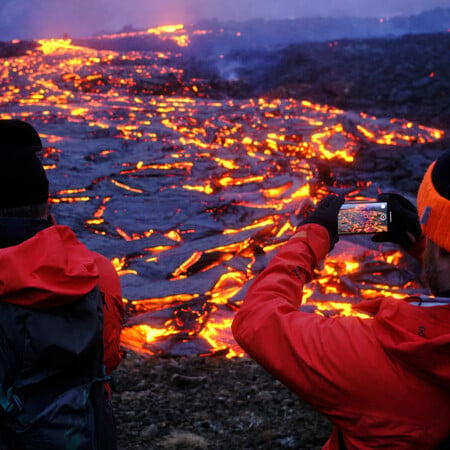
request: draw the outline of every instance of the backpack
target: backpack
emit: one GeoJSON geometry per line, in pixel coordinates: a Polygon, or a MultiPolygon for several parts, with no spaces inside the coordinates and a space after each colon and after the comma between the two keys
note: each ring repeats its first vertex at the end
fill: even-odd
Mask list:
{"type": "Polygon", "coordinates": [[[31,309],[8,303],[0,302],[0,449],[87,450],[106,450],[115,449],[115,431],[111,404],[105,388],[106,379],[104,365],[103,330],[103,299],[100,290],[96,288],[75,302],[48,309],[31,309]]]}

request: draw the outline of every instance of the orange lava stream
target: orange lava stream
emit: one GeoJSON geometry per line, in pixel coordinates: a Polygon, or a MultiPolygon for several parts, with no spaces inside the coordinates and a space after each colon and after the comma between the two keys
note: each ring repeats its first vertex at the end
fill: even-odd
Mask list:
{"type": "MultiPolygon", "coordinates": [[[[122,280],[141,286],[141,295],[124,291],[124,302],[132,317],[123,330],[122,341],[124,346],[146,354],[162,353],[160,343],[196,340],[207,349],[203,354],[223,354],[229,357],[244,355],[232,338],[230,328],[233,316],[243,297],[243,292],[276,252],[293,234],[298,223],[297,216],[307,209],[309,200],[318,201],[331,190],[318,181],[318,166],[331,167],[335,164],[351,166],[362,144],[402,147],[443,139],[443,131],[398,119],[387,119],[351,114],[332,106],[291,99],[210,99],[201,95],[205,80],[186,80],[177,63],[178,53],[169,51],[109,51],[74,45],[71,39],[38,40],[35,49],[27,51],[25,55],[0,59],[0,95],[1,117],[36,120],[46,145],[43,153],[44,167],[60,183],[49,199],[56,212],[82,225],[78,233],[112,253],[111,261],[122,280]],[[174,87],[161,85],[161,80],[172,79],[174,87]],[[204,216],[205,229],[194,219],[200,215],[204,216]],[[79,158],[73,160],[76,147],[81,149],[79,158]],[[156,87],[167,89],[156,95],[152,90],[156,87]],[[160,226],[154,225],[148,218],[159,219],[160,226]]],[[[305,287],[303,300],[316,314],[368,317],[354,310],[352,304],[359,300],[380,297],[403,298],[421,285],[410,280],[386,284],[382,275],[408,266],[408,256],[398,251],[352,247],[355,254],[338,245],[316,272],[316,279],[305,287]]],[[[92,37],[97,40],[136,37],[159,39],[181,49],[190,45],[192,38],[213,33],[179,24],[151,28],[145,31],[92,37]]],[[[361,180],[346,194],[355,199],[365,199],[372,180],[361,180]]]]}

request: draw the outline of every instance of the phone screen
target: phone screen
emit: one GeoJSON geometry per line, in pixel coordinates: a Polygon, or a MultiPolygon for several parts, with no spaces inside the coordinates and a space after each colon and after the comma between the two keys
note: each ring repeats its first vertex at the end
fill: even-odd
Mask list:
{"type": "Polygon", "coordinates": [[[386,202],[349,202],[342,205],[338,215],[338,234],[370,234],[388,231],[389,213],[386,202]]]}

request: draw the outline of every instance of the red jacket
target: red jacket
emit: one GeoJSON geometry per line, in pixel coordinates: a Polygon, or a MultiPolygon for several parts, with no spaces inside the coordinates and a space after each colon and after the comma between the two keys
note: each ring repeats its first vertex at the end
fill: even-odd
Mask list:
{"type": "Polygon", "coordinates": [[[36,308],[46,308],[72,302],[89,292],[97,285],[105,297],[104,323],[105,366],[108,375],[117,367],[121,359],[120,344],[120,336],[123,320],[123,306],[119,279],[115,270],[109,260],[103,256],[87,249],[82,243],[77,240],[73,232],[66,226],[56,225],[46,228],[19,244],[0,249],[0,301],[36,308]]]}
{"type": "MultiPolygon", "coordinates": [[[[329,235],[321,225],[309,224],[301,227],[285,246],[276,255],[250,288],[232,326],[236,340],[248,354],[305,401],[329,418],[342,432],[345,443],[349,449],[379,448],[412,449],[432,449],[450,433],[450,306],[421,307],[389,298],[359,304],[376,315],[371,319],[352,317],[327,318],[297,310],[301,303],[303,285],[311,279],[313,269],[325,256],[329,247],[329,235]]],[[[324,449],[339,449],[336,428],[324,449]]]]}

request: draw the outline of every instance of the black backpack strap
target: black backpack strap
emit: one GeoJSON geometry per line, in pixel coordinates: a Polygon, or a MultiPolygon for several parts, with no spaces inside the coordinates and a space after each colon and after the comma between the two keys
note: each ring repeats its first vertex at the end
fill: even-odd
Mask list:
{"type": "Polygon", "coordinates": [[[11,339],[2,327],[0,327],[0,386],[7,386],[11,384],[19,370],[21,365],[20,362],[21,355],[18,354],[18,350],[14,344],[11,339]]]}
{"type": "Polygon", "coordinates": [[[91,396],[94,408],[94,413],[96,433],[97,450],[117,450],[117,436],[116,425],[111,400],[108,392],[105,388],[104,383],[93,386],[93,391],[91,396]]]}

